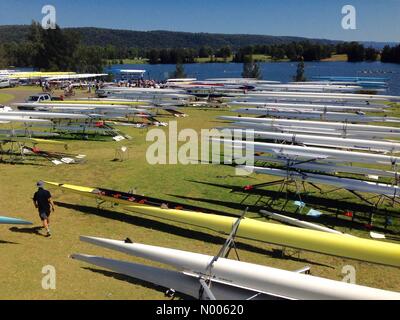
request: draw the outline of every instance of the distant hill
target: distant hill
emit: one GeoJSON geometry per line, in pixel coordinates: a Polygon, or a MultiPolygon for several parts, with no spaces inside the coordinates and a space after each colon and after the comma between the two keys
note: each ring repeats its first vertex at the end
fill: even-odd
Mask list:
{"type": "Polygon", "coordinates": [[[112,44],[116,46],[138,47],[145,48],[171,48],[175,47],[196,48],[204,46],[208,46],[216,48],[220,48],[224,46],[229,46],[233,48],[237,48],[252,45],[266,45],[288,43],[293,41],[297,42],[302,41],[309,40],[326,43],[331,43],[332,41],[320,39],[309,39],[297,37],[281,37],[264,35],[226,34],[194,33],[163,31],[151,31],[143,32],[137,31],[117,30],[93,28],[75,28],[81,35],[83,42],[90,45],[103,45],[112,44]]]}
{"type": "Polygon", "coordinates": [[[369,42],[362,42],[363,44],[366,48],[370,47],[374,48],[378,50],[382,50],[386,45],[388,45],[392,47],[398,45],[398,43],[394,42],[375,42],[371,41],[369,42]]]}
{"type": "Polygon", "coordinates": [[[12,26],[6,25],[4,26],[0,26],[0,43],[17,42],[23,41],[27,38],[29,30],[29,26],[23,25],[14,25],[12,26]]]}
{"type": "MultiPolygon", "coordinates": [[[[79,27],[77,28],[65,28],[65,30],[73,30],[80,34],[82,42],[87,45],[97,45],[102,46],[111,45],[119,47],[158,48],[175,48],[179,47],[190,48],[199,48],[203,46],[209,46],[215,48],[220,48],[224,46],[229,46],[234,49],[250,45],[262,45],[283,44],[291,42],[309,41],[324,44],[335,44],[342,41],[323,39],[313,39],[301,37],[261,35],[237,34],[223,34],[201,33],[178,32],[168,31],[140,31],[122,30],[88,27],[79,27]]],[[[7,26],[0,26],[0,43],[15,42],[26,41],[29,30],[29,25],[9,25],[7,26]]],[[[382,49],[387,44],[393,46],[397,43],[389,42],[374,42],[361,42],[366,47],[373,47],[377,49],[382,49]]]]}
{"type": "MultiPolygon", "coordinates": [[[[82,42],[87,45],[100,45],[98,46],[113,45],[119,47],[159,48],[172,48],[176,47],[193,48],[198,48],[204,46],[209,46],[215,48],[220,48],[224,46],[229,46],[233,48],[237,48],[250,45],[264,45],[279,44],[309,40],[315,42],[327,44],[338,42],[324,39],[310,39],[298,37],[282,36],[257,35],[235,34],[188,33],[184,32],[160,31],[140,31],[120,30],[97,28],[86,27],[84,28],[67,28],[64,30],[73,30],[80,34],[82,42]]],[[[26,40],[29,32],[29,26],[25,25],[16,25],[12,26],[0,26],[0,43],[5,43],[14,41],[18,42],[26,40]]]]}

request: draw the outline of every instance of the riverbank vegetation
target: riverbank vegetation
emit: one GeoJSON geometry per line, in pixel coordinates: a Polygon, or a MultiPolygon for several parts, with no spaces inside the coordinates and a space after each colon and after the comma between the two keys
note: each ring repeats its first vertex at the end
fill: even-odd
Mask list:
{"type": "Polygon", "coordinates": [[[33,22],[29,29],[24,41],[5,41],[0,32],[0,69],[11,66],[28,67],[49,71],[70,71],[96,73],[101,73],[106,65],[121,64],[141,64],[214,63],[243,63],[250,58],[253,62],[312,61],[347,61],[351,62],[368,61],[376,61],[400,63],[400,45],[392,47],[386,45],[381,51],[371,47],[364,47],[363,43],[353,42],[340,42],[309,40],[302,38],[277,42],[267,38],[258,38],[263,41],[271,40],[269,43],[260,43],[256,45],[235,46],[229,45],[215,46],[215,42],[188,47],[181,45],[177,39],[174,47],[166,48],[143,46],[116,46],[106,41],[92,42],[88,43],[86,37],[76,29],[65,29],[45,30],[37,23],[33,22]]]}

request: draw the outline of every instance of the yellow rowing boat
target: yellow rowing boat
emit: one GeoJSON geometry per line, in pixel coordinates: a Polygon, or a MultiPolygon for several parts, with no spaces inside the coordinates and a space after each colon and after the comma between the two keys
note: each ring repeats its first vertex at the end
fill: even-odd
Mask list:
{"type": "MultiPolygon", "coordinates": [[[[320,231],[311,230],[259,221],[252,219],[244,218],[240,223],[236,236],[243,238],[260,241],[285,247],[289,247],[346,258],[393,266],[400,267],[400,245],[392,243],[373,240],[356,237],[351,237],[344,235],[327,233],[320,231]]],[[[171,209],[146,205],[145,203],[136,203],[132,200],[123,199],[102,194],[99,189],[49,182],[46,183],[60,187],[65,190],[91,197],[115,203],[119,203],[124,205],[124,209],[149,216],[209,229],[220,233],[229,234],[233,226],[237,219],[232,217],[185,210],[171,209]]]]}
{"type": "MultiPolygon", "coordinates": [[[[58,101],[51,101],[51,104],[78,104],[99,105],[122,105],[126,106],[137,105],[146,105],[150,104],[148,102],[134,101],[127,101],[109,100],[105,101],[99,100],[62,100],[58,101]]],[[[41,103],[45,104],[49,104],[49,102],[47,101],[42,101],[41,103]]]]}

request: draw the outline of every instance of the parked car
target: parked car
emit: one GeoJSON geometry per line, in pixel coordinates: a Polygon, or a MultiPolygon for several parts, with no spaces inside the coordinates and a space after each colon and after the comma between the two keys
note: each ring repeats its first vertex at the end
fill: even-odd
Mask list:
{"type": "Polygon", "coordinates": [[[35,95],[29,96],[26,100],[27,103],[44,102],[57,101],[64,100],[60,97],[54,97],[47,93],[40,93],[35,95]]]}
{"type": "Polygon", "coordinates": [[[35,102],[40,102],[51,101],[52,99],[51,95],[46,93],[38,93],[40,94],[33,95],[28,97],[26,101],[26,102],[30,103],[35,102]]]}
{"type": "Polygon", "coordinates": [[[11,87],[10,80],[7,78],[0,78],[0,88],[6,88],[11,87]]]}

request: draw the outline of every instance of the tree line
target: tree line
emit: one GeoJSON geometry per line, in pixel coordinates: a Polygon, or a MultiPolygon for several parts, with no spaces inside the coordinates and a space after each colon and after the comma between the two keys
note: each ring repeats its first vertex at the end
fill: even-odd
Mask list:
{"type": "Polygon", "coordinates": [[[79,34],[71,32],[66,32],[62,30],[57,25],[55,29],[43,29],[39,23],[33,22],[30,27],[26,41],[0,44],[0,67],[14,66],[21,67],[32,67],[40,70],[49,71],[74,71],[82,73],[99,73],[103,72],[104,64],[104,48],[93,46],[87,46],[82,44],[79,34]]]}
{"type": "Polygon", "coordinates": [[[150,64],[165,64],[188,63],[194,63],[199,58],[209,58],[208,62],[225,62],[230,59],[236,63],[245,63],[251,56],[257,63],[257,56],[267,56],[273,61],[287,60],[296,62],[303,61],[308,62],[315,61],[319,61],[330,58],[334,55],[346,54],[348,62],[376,61],[380,60],[384,62],[400,63],[400,45],[392,47],[386,45],[382,51],[369,47],[366,48],[363,44],[356,42],[346,42],[335,44],[337,45],[315,43],[308,41],[294,42],[288,44],[247,46],[234,50],[227,45],[219,49],[214,49],[208,46],[204,46],[197,50],[192,48],[159,49],[143,50],[139,51],[142,57],[146,57],[150,64]]]}
{"type": "Polygon", "coordinates": [[[384,62],[400,63],[400,45],[392,47],[386,46],[381,51],[370,47],[366,48],[359,42],[321,43],[310,41],[303,41],[277,44],[261,45],[250,45],[234,49],[228,45],[217,48],[206,45],[196,48],[166,48],[162,49],[156,48],[118,47],[111,45],[87,45],[82,41],[80,33],[72,29],[65,30],[58,27],[54,30],[45,30],[38,23],[33,22],[30,27],[25,41],[19,42],[9,42],[0,44],[0,67],[14,66],[21,67],[32,67],[42,70],[55,71],[59,70],[94,73],[100,73],[108,62],[114,64],[121,63],[125,59],[146,59],[151,64],[175,64],[194,63],[201,59],[207,62],[224,62],[231,61],[236,63],[257,62],[260,56],[267,57],[273,61],[283,60],[296,61],[318,61],[329,58],[336,54],[347,55],[347,60],[351,62],[380,60],[384,62]]]}
{"type": "MultiPolygon", "coordinates": [[[[86,27],[79,27],[77,28],[63,28],[62,30],[66,32],[70,32],[79,34],[82,44],[89,46],[103,46],[111,45],[117,48],[139,48],[150,49],[175,48],[179,47],[199,49],[204,46],[209,46],[214,49],[218,49],[227,46],[235,50],[245,46],[259,44],[277,44],[302,41],[308,39],[299,37],[289,37],[262,35],[236,34],[191,33],[187,32],[161,31],[163,30],[152,31],[117,30],[113,29],[86,27]]],[[[26,25],[13,25],[11,26],[0,26],[0,43],[18,42],[22,42],[26,41],[29,33],[30,26],[26,25]]],[[[315,39],[314,42],[329,43],[337,43],[334,41],[319,39],[315,39]]]]}

